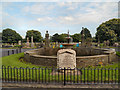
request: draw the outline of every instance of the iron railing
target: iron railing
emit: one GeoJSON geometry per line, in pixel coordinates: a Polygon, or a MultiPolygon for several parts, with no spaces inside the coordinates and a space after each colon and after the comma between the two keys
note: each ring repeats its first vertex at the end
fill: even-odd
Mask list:
{"type": "Polygon", "coordinates": [[[36,83],[53,84],[62,84],[66,85],[67,84],[118,84],[119,82],[119,75],[118,77],[119,68],[77,68],[73,69],[69,68],[65,69],[67,68],[62,69],[58,68],[40,68],[42,67],[36,68],[35,67],[31,68],[28,67],[24,68],[20,67],[20,68],[8,66],[2,66],[1,71],[2,69],[2,82],[19,83],[36,83]]]}

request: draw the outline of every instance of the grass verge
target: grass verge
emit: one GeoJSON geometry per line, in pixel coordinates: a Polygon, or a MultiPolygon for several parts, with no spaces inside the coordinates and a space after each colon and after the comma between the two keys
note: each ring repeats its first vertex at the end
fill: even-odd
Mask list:
{"type": "Polygon", "coordinates": [[[30,68],[34,67],[38,68],[39,66],[31,64],[31,63],[22,62],[18,59],[21,57],[24,57],[24,53],[21,53],[17,54],[13,54],[9,56],[1,57],[2,59],[2,65],[7,66],[16,67],[20,68],[19,67],[27,68],[25,67],[30,67],[30,68]]]}
{"type": "MultiPolygon", "coordinates": [[[[30,64],[31,63],[21,62],[20,62],[19,58],[22,57],[24,57],[24,53],[18,53],[20,54],[15,54],[8,56],[2,57],[2,65],[6,66],[4,68],[3,66],[2,73],[3,77],[2,75],[3,82],[4,80],[7,81],[30,81],[34,82],[38,81],[42,82],[51,81],[63,81],[64,79],[64,73],[60,74],[57,74],[58,73],[57,71],[55,75],[53,72],[54,71],[57,69],[53,68],[48,68],[50,69],[42,67],[40,68],[39,66],[30,64]],[[10,66],[12,67],[7,67],[10,66]],[[28,67],[30,68],[27,68],[28,67]]],[[[73,81],[75,82],[80,81],[85,82],[90,81],[94,82],[93,81],[99,82],[98,81],[110,82],[108,81],[116,81],[117,83],[118,79],[118,69],[116,69],[118,67],[118,63],[114,63],[113,65],[101,66],[96,67],[84,68],[78,70],[76,71],[81,72],[81,75],[76,75],[74,70],[70,73],[66,73],[66,80],[69,81],[73,81]],[[110,69],[110,68],[114,68],[114,69],[110,69]]]]}

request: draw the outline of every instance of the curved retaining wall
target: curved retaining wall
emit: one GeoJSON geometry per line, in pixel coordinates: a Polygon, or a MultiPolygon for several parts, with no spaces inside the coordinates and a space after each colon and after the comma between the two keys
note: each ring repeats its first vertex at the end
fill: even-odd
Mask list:
{"type": "MultiPolygon", "coordinates": [[[[76,66],[79,67],[85,67],[90,65],[95,66],[93,65],[98,65],[100,61],[101,62],[104,64],[104,65],[116,60],[116,56],[114,52],[115,51],[110,50],[112,51],[109,51],[104,49],[103,51],[102,49],[103,54],[101,55],[86,56],[77,56],[76,59],[76,66]]],[[[44,66],[49,66],[56,67],[57,65],[57,56],[53,55],[55,56],[51,56],[39,55],[38,54],[42,53],[43,49],[43,47],[40,51],[40,49],[27,51],[24,53],[24,61],[29,62],[33,64],[44,66]]]]}

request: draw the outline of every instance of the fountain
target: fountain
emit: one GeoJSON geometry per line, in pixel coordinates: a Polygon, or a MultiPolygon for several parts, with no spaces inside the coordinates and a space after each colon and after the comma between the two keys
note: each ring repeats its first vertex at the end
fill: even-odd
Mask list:
{"type": "Polygon", "coordinates": [[[63,43],[62,45],[66,47],[63,49],[58,50],[57,55],[57,66],[58,68],[62,68],[62,70],[65,66],[65,68],[69,68],[73,69],[76,68],[76,54],[75,50],[71,49],[72,48],[74,44],[70,43],[71,38],[69,34],[69,29],[68,32],[68,36],[64,38],[68,39],[67,40],[67,43],[63,43]]]}
{"type": "Polygon", "coordinates": [[[99,62],[101,62],[105,65],[111,62],[114,62],[116,59],[117,61],[115,51],[110,49],[102,49],[89,47],[85,47],[81,46],[81,47],[72,48],[74,44],[70,42],[70,38],[71,38],[69,34],[69,30],[68,32],[68,36],[66,37],[67,41],[67,43],[65,43],[61,44],[65,47],[61,48],[53,48],[49,47],[49,39],[48,39],[49,35],[48,30],[46,33],[46,41],[47,39],[46,43],[45,47],[33,50],[31,50],[24,52],[24,61],[29,62],[33,64],[44,66],[60,67],[66,65],[66,67],[72,67],[70,68],[81,67],[85,67],[91,65],[91,66],[95,66],[99,64],[99,62]],[[65,60],[67,61],[64,61],[65,60]],[[68,63],[70,64],[67,64],[68,63]]]}
{"type": "Polygon", "coordinates": [[[73,47],[74,44],[75,46],[75,44],[70,42],[72,38],[71,36],[70,38],[69,31],[68,29],[68,36],[64,38],[67,39],[67,43],[63,43],[62,45],[66,48],[69,49],[73,47]]]}

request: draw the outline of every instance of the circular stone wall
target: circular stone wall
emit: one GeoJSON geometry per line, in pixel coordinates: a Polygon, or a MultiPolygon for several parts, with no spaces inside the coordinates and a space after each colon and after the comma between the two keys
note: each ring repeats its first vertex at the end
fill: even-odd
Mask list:
{"type": "MultiPolygon", "coordinates": [[[[116,60],[116,55],[115,50],[111,49],[96,49],[88,47],[80,47],[78,48],[77,48],[72,49],[76,51],[76,66],[79,67],[85,67],[91,65],[98,65],[101,61],[103,64],[107,64],[116,60]]],[[[57,65],[57,51],[62,48],[39,48],[41,49],[31,50],[24,52],[24,61],[29,62],[33,64],[45,66],[49,66],[56,67],[57,65]]]]}

